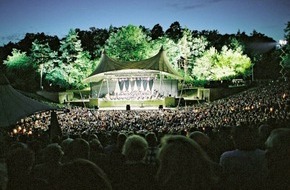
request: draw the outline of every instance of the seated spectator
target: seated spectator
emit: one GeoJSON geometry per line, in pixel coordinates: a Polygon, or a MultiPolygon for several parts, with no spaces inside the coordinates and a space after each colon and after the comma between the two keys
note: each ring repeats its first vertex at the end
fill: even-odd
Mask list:
{"type": "MultiPolygon", "coordinates": [[[[208,153],[208,147],[210,142],[210,138],[204,133],[199,131],[195,131],[191,133],[190,132],[189,138],[193,140],[205,151],[208,156],[211,156],[208,153]]],[[[216,162],[212,161],[211,163],[215,176],[220,177],[222,173],[222,169],[220,165],[216,162]]],[[[215,185],[218,186],[218,185],[219,184],[215,185]]]]}
{"type": "Polygon", "coordinates": [[[214,175],[211,167],[211,163],[205,152],[201,148],[198,144],[191,139],[180,135],[170,135],[162,138],[160,152],[158,157],[160,162],[160,165],[157,174],[157,180],[161,190],[174,190],[211,189],[216,179],[214,175]]]}
{"type": "Polygon", "coordinates": [[[7,183],[8,179],[7,172],[7,166],[5,160],[5,148],[6,148],[4,143],[2,142],[4,141],[0,141],[0,188],[1,190],[5,190],[6,188],[7,183]]]}
{"type": "Polygon", "coordinates": [[[89,143],[85,140],[81,138],[75,138],[70,144],[69,142],[67,153],[68,158],[72,161],[72,160],[80,158],[85,159],[89,159],[89,154],[90,150],[89,143]]]}
{"type": "Polygon", "coordinates": [[[63,153],[63,152],[61,148],[58,144],[54,143],[53,144],[49,144],[43,151],[43,163],[36,165],[33,169],[33,174],[34,178],[41,179],[46,181],[49,183],[53,183],[55,180],[56,175],[59,173],[61,165],[61,161],[60,163],[63,153]]]}
{"type": "Polygon", "coordinates": [[[220,165],[222,166],[224,174],[223,178],[224,189],[264,189],[264,186],[267,173],[267,169],[265,155],[265,151],[261,150],[257,148],[257,138],[256,133],[254,129],[248,126],[244,125],[233,127],[232,134],[233,141],[236,149],[231,151],[227,151],[222,154],[220,158],[220,165]]]}
{"type": "Polygon", "coordinates": [[[54,186],[55,189],[68,190],[111,190],[112,188],[110,183],[105,173],[95,164],[90,161],[83,159],[75,159],[74,161],[67,163],[63,165],[58,176],[58,180],[54,186]]]}
{"type": "Polygon", "coordinates": [[[268,163],[269,173],[267,180],[267,189],[280,190],[289,189],[290,187],[290,133],[290,129],[288,128],[279,128],[281,129],[276,129],[272,131],[265,144],[266,144],[267,151],[266,155],[268,163]]]}
{"type": "Polygon", "coordinates": [[[123,190],[123,189],[130,190],[137,190],[135,189],[142,190],[156,190],[156,184],[154,179],[155,171],[153,167],[151,167],[144,162],[148,147],[147,141],[142,137],[138,135],[132,135],[127,138],[123,147],[123,151],[122,151],[126,158],[126,162],[122,170],[119,174],[119,178],[114,185],[113,184],[114,189],[118,189],[123,190]]]}
{"type": "Polygon", "coordinates": [[[17,148],[9,152],[6,161],[7,165],[8,181],[7,185],[6,190],[17,190],[44,189],[48,189],[48,184],[44,182],[46,181],[38,180],[34,179],[31,175],[31,170],[33,166],[34,162],[34,154],[30,149],[26,148],[17,148]]]}
{"type": "Polygon", "coordinates": [[[68,137],[69,138],[64,139],[61,143],[60,146],[61,144],[62,151],[64,152],[64,156],[63,154],[61,162],[64,163],[68,162],[69,160],[69,156],[68,158],[69,152],[69,145],[72,141],[73,143],[73,139],[68,137]]]}
{"type": "Polygon", "coordinates": [[[112,131],[110,137],[110,141],[109,145],[108,145],[104,147],[104,151],[106,154],[110,154],[111,153],[117,149],[117,144],[118,132],[116,131],[112,131]]]}
{"type": "Polygon", "coordinates": [[[199,131],[195,131],[191,133],[190,132],[189,138],[190,138],[196,142],[198,144],[199,144],[204,151],[207,151],[207,147],[210,141],[209,137],[205,134],[199,131]]]}
{"type": "Polygon", "coordinates": [[[258,140],[259,146],[261,149],[265,150],[265,143],[271,132],[274,128],[273,124],[269,125],[271,124],[261,124],[258,129],[258,140]]]}
{"type": "Polygon", "coordinates": [[[123,133],[119,133],[117,137],[117,144],[116,142],[117,147],[112,151],[111,152],[108,156],[109,157],[108,160],[109,163],[106,165],[104,170],[110,179],[113,181],[117,178],[118,178],[118,174],[123,170],[123,166],[125,162],[125,157],[122,153],[123,146],[127,138],[127,135],[123,133]]]}
{"type": "Polygon", "coordinates": [[[104,153],[103,147],[100,142],[96,137],[95,139],[93,139],[89,142],[90,146],[90,161],[91,161],[97,165],[103,170],[105,170],[108,165],[108,161],[109,159],[108,155],[104,153]]]}
{"type": "Polygon", "coordinates": [[[157,158],[157,154],[159,151],[158,143],[157,138],[155,133],[151,132],[151,133],[146,134],[145,138],[148,144],[148,148],[147,153],[145,158],[145,162],[148,164],[156,165],[158,163],[157,158]]]}

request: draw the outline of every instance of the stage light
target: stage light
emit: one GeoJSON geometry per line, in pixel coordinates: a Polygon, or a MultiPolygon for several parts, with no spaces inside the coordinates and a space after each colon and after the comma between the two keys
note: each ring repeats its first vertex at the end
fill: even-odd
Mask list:
{"type": "Polygon", "coordinates": [[[280,73],[282,76],[282,80],[283,78],[286,82],[287,78],[285,69],[283,57],[285,53],[286,54],[284,50],[283,49],[284,46],[287,45],[287,41],[285,40],[279,40],[279,45],[278,43],[277,48],[281,50],[282,54],[281,52],[280,58],[281,58],[280,64],[281,68],[280,73]]]}
{"type": "Polygon", "coordinates": [[[287,45],[287,41],[285,40],[279,40],[279,45],[283,47],[283,46],[287,45]]]}

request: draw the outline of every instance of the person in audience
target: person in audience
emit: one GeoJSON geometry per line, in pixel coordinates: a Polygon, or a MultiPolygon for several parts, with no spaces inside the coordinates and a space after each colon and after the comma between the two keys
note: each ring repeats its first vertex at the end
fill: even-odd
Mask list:
{"type": "Polygon", "coordinates": [[[222,154],[220,158],[220,164],[223,169],[223,175],[222,179],[223,181],[224,189],[264,189],[265,181],[267,174],[267,168],[265,155],[265,151],[257,148],[257,140],[256,129],[246,125],[241,125],[233,127],[232,132],[232,137],[236,150],[227,151],[222,154]]]}
{"type": "Polygon", "coordinates": [[[76,159],[71,162],[65,163],[62,167],[58,176],[58,180],[57,181],[54,185],[54,189],[58,190],[112,190],[112,187],[106,175],[103,171],[102,169],[92,162],[88,160],[84,159],[76,159]]]}
{"type": "Polygon", "coordinates": [[[198,190],[211,189],[217,181],[216,177],[213,172],[211,162],[205,153],[198,144],[191,139],[187,137],[180,135],[169,135],[161,138],[161,146],[160,151],[158,157],[160,164],[157,173],[157,181],[161,190],[198,190]]]}
{"type": "Polygon", "coordinates": [[[9,153],[6,160],[7,167],[8,181],[7,185],[6,190],[31,190],[44,189],[44,190],[49,188],[48,184],[45,181],[41,180],[34,179],[32,175],[31,176],[31,172],[34,162],[34,152],[27,148],[21,147],[11,150],[9,153]]]}
{"type": "Polygon", "coordinates": [[[59,144],[53,143],[54,144],[49,144],[48,146],[44,148],[42,158],[43,156],[43,163],[34,166],[32,173],[34,177],[35,178],[44,180],[50,184],[54,182],[56,176],[59,172],[62,164],[61,163],[61,159],[63,155],[63,152],[59,144]]]}
{"type": "Polygon", "coordinates": [[[118,132],[116,131],[112,131],[110,135],[110,144],[106,146],[105,145],[104,152],[107,154],[109,154],[117,149],[117,144],[118,132]]]}
{"type": "Polygon", "coordinates": [[[203,132],[197,131],[195,131],[189,134],[189,138],[190,138],[196,142],[198,144],[199,144],[204,151],[207,151],[207,148],[210,142],[210,138],[205,134],[203,132]]]}
{"type": "Polygon", "coordinates": [[[65,163],[69,161],[70,159],[68,155],[69,155],[69,151],[70,143],[74,142],[73,141],[73,139],[68,137],[62,141],[60,145],[64,154],[63,155],[61,161],[61,163],[65,163]]]}
{"type": "Polygon", "coordinates": [[[76,138],[69,144],[68,151],[68,156],[70,160],[72,160],[80,158],[85,159],[89,159],[90,149],[89,143],[84,139],[80,138],[76,138]]]}
{"type": "MultiPolygon", "coordinates": [[[[208,153],[209,152],[208,147],[210,143],[210,138],[204,133],[199,131],[195,131],[189,134],[189,138],[195,141],[205,152],[209,158],[210,158],[213,171],[216,177],[220,178],[222,174],[222,168],[219,164],[218,162],[213,161],[213,160],[208,153]]],[[[218,187],[222,184],[218,184],[217,182],[216,187],[218,187]]]]}
{"type": "Polygon", "coordinates": [[[104,153],[103,147],[99,140],[96,138],[94,139],[93,139],[89,142],[90,146],[90,159],[88,159],[97,165],[103,170],[105,171],[109,164],[109,157],[108,155],[104,153]]]}
{"type": "Polygon", "coordinates": [[[272,190],[285,190],[290,188],[290,133],[290,128],[280,128],[272,131],[270,135],[265,143],[267,151],[266,154],[267,160],[268,162],[269,174],[267,178],[267,189],[272,190]]]}
{"type": "Polygon", "coordinates": [[[127,135],[124,133],[119,133],[117,137],[117,144],[116,142],[117,148],[112,151],[108,156],[108,164],[106,165],[104,170],[114,185],[119,176],[119,174],[122,172],[126,159],[124,155],[122,153],[123,146],[127,138],[127,135]]]}
{"type": "Polygon", "coordinates": [[[154,168],[144,162],[148,147],[148,144],[144,137],[137,135],[132,135],[127,138],[123,147],[123,151],[121,152],[125,155],[126,161],[123,167],[123,169],[120,173],[118,182],[114,185],[115,189],[120,190],[126,189],[127,190],[156,190],[157,187],[154,178],[155,172],[154,168]]]}
{"type": "Polygon", "coordinates": [[[148,144],[148,148],[147,153],[145,158],[145,162],[148,164],[157,165],[158,163],[157,159],[157,155],[159,151],[158,142],[156,135],[154,132],[149,132],[149,133],[145,135],[145,138],[148,144]]]}
{"type": "Polygon", "coordinates": [[[7,167],[5,159],[5,149],[7,148],[4,142],[6,142],[1,140],[0,143],[0,190],[5,190],[6,188],[7,183],[8,179],[7,172],[7,167]]]}
{"type": "Polygon", "coordinates": [[[272,130],[272,127],[268,124],[263,124],[259,126],[258,129],[258,144],[260,149],[265,150],[265,143],[272,130]]]}

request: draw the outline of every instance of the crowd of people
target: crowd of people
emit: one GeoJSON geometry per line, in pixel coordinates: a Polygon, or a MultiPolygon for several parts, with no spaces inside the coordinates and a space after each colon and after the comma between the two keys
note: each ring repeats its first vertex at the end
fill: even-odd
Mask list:
{"type": "Polygon", "coordinates": [[[290,109],[289,96],[290,90],[287,82],[272,82],[266,85],[255,87],[241,93],[219,100],[176,109],[142,110],[102,110],[79,107],[67,107],[54,111],[57,121],[56,127],[51,121],[52,112],[42,112],[23,119],[3,137],[7,143],[1,147],[3,160],[0,165],[2,189],[126,189],[155,189],[159,190],[168,189],[286,189],[290,187],[289,177],[290,165],[290,134],[289,129],[290,109]],[[55,130],[58,126],[60,130],[55,130]]]}

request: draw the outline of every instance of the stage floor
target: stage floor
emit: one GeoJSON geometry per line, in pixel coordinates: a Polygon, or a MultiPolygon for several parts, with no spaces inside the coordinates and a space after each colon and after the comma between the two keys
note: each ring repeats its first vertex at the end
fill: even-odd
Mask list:
{"type": "MultiPolygon", "coordinates": [[[[134,106],[130,106],[130,110],[138,110],[142,111],[143,109],[143,111],[150,110],[157,110],[160,108],[156,107],[142,107],[134,106]]],[[[118,107],[102,107],[98,109],[101,110],[126,110],[126,107],[124,106],[120,107],[122,106],[118,107]]],[[[164,108],[162,109],[166,109],[168,108],[164,108]]]]}

